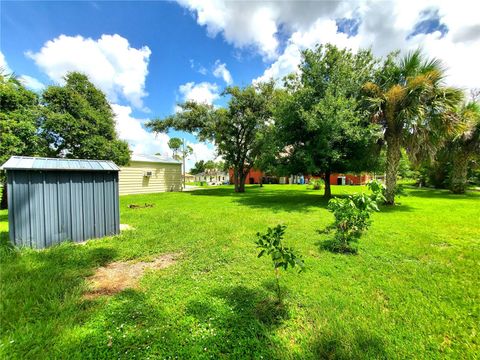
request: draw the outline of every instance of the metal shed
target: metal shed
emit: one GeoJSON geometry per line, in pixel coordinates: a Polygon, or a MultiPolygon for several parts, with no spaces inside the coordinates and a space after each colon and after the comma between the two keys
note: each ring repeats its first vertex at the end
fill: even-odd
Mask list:
{"type": "Polygon", "coordinates": [[[7,173],[9,235],[11,240],[15,245],[37,248],[45,248],[69,240],[80,242],[89,239],[112,235],[119,233],[119,206],[118,173],[119,169],[112,161],[28,157],[12,156],[2,167],[7,173]]]}

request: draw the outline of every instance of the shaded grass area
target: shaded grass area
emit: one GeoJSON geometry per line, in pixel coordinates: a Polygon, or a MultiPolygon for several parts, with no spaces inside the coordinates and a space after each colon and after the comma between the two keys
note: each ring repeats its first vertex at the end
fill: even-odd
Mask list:
{"type": "MultiPolygon", "coordinates": [[[[93,240],[84,245],[63,244],[45,251],[23,250],[0,254],[0,358],[148,358],[261,358],[268,359],[369,358],[475,358],[479,351],[480,295],[478,290],[480,247],[480,192],[457,197],[444,191],[407,189],[408,196],[400,198],[400,205],[373,215],[373,225],[360,241],[358,256],[334,254],[320,247],[330,236],[317,233],[333,220],[320,193],[297,185],[248,186],[246,194],[235,194],[230,186],[208,188],[187,193],[170,193],[121,197],[121,221],[136,228],[115,237],[93,240]],[[98,267],[117,260],[147,261],[168,252],[181,252],[183,257],[171,268],[147,272],[136,289],[90,300],[81,297],[87,286],[85,279],[98,267]],[[305,255],[307,271],[299,275],[294,273],[282,274],[281,283],[286,304],[277,306],[273,286],[273,272],[268,261],[256,258],[255,233],[279,223],[288,225],[285,242],[305,255]],[[152,203],[154,208],[129,209],[131,203],[152,203]]],[[[334,187],[334,194],[339,196],[363,190],[356,186],[334,187]]],[[[6,239],[8,227],[5,211],[0,211],[0,232],[6,239]]]]}

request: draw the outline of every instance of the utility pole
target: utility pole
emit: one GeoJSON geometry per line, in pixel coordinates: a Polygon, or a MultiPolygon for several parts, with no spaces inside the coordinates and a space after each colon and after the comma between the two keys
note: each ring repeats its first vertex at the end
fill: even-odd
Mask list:
{"type": "Polygon", "coordinates": [[[183,152],[182,156],[183,162],[183,188],[184,190],[186,186],[186,182],[185,180],[186,176],[185,159],[186,155],[185,146],[185,140],[186,139],[182,138],[183,152]]]}

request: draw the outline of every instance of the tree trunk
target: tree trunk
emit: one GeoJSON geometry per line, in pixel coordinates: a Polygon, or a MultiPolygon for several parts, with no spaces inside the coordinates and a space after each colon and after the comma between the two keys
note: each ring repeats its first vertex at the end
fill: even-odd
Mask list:
{"type": "Polygon", "coordinates": [[[233,174],[234,172],[234,191],[237,192],[238,192],[239,180],[238,171],[237,167],[234,167],[233,174]]]}
{"type": "Polygon", "coordinates": [[[236,192],[243,193],[245,192],[245,183],[247,174],[246,174],[242,171],[240,175],[239,182],[239,184],[238,191],[236,192]]]}
{"type": "Polygon", "coordinates": [[[2,183],[3,183],[2,194],[1,198],[0,209],[6,209],[8,208],[7,191],[7,183],[6,178],[5,178],[2,183]]]}
{"type": "Polygon", "coordinates": [[[386,192],[385,196],[387,205],[395,205],[395,197],[397,182],[397,176],[401,155],[401,151],[400,140],[394,136],[390,136],[386,138],[387,142],[387,155],[386,178],[386,192]]]}
{"type": "Polygon", "coordinates": [[[452,192],[456,194],[464,194],[466,190],[467,184],[468,159],[467,154],[459,152],[457,152],[454,156],[453,166],[452,170],[450,187],[452,192]]]}
{"type": "Polygon", "coordinates": [[[331,197],[331,189],[330,178],[331,172],[332,171],[328,170],[325,172],[325,176],[324,180],[325,184],[324,195],[325,198],[328,199],[331,197]]]}

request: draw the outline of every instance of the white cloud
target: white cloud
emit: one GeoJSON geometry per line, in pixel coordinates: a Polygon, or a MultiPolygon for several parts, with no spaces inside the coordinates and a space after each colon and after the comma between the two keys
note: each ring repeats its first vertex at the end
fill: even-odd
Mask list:
{"type": "Polygon", "coordinates": [[[346,47],[355,50],[359,48],[359,39],[355,37],[348,37],[347,34],[339,33],[337,27],[335,20],[327,19],[319,19],[306,31],[296,31],[290,37],[283,53],[265,70],[263,75],[254,80],[254,82],[263,81],[267,81],[271,79],[279,80],[288,74],[297,71],[301,60],[301,51],[309,48],[313,48],[316,44],[325,43],[333,43],[341,47],[346,47]]]}
{"type": "Polygon", "coordinates": [[[194,166],[195,162],[202,160],[204,161],[220,159],[216,157],[216,153],[215,146],[210,143],[193,143],[187,141],[187,145],[193,148],[193,153],[186,161],[186,166],[187,172],[194,166]]]}
{"type": "Polygon", "coordinates": [[[375,55],[383,56],[391,51],[399,49],[406,51],[421,47],[428,56],[441,58],[448,67],[449,83],[463,87],[477,87],[480,82],[480,74],[477,70],[478,66],[478,50],[480,46],[480,5],[479,1],[419,0],[414,2],[406,1],[382,1],[374,0],[357,2],[343,1],[298,2],[292,1],[253,2],[185,0],[177,0],[180,4],[191,11],[200,25],[205,26],[209,36],[223,36],[226,41],[241,49],[252,49],[270,63],[263,75],[256,80],[265,80],[271,77],[280,78],[296,69],[301,60],[300,51],[320,43],[330,42],[342,47],[348,47],[354,50],[360,48],[372,48],[375,55]],[[440,32],[411,36],[416,24],[428,14],[438,14],[439,20],[449,30],[443,37],[440,32]],[[359,21],[358,32],[347,35],[338,31],[335,20],[344,18],[354,19],[359,21]],[[285,47],[278,46],[285,40],[285,47]]]}
{"type": "Polygon", "coordinates": [[[44,84],[37,79],[33,77],[26,75],[20,75],[19,79],[23,85],[27,88],[37,92],[43,91],[45,88],[45,84],[44,84]]]}
{"type": "Polygon", "coordinates": [[[221,63],[220,60],[216,60],[215,64],[214,65],[213,75],[218,78],[222,78],[225,82],[227,85],[231,85],[233,83],[233,79],[230,72],[227,68],[225,63],[221,63]]]}
{"type": "Polygon", "coordinates": [[[307,27],[321,16],[334,13],[343,3],[339,1],[298,2],[294,1],[263,2],[259,1],[248,2],[215,0],[211,1],[195,0],[177,0],[179,4],[188,9],[196,15],[197,23],[206,27],[208,35],[212,37],[222,34],[226,41],[241,49],[253,48],[267,60],[275,59],[278,55],[279,40],[277,35],[285,30],[301,30],[307,27]]]}
{"type": "MultiPolygon", "coordinates": [[[[45,85],[35,78],[27,75],[22,75],[18,77],[18,80],[27,88],[32,90],[36,92],[42,91],[45,87],[45,85]]],[[[2,69],[5,74],[12,74],[13,72],[11,68],[9,67],[7,62],[2,52],[0,50],[0,69],[1,71],[2,69]]]]}
{"type": "MultiPolygon", "coordinates": [[[[132,110],[130,106],[126,106],[115,104],[110,104],[115,114],[116,125],[116,129],[120,138],[127,141],[133,153],[140,154],[154,154],[158,153],[164,156],[172,157],[172,152],[168,145],[170,138],[168,134],[163,133],[155,134],[146,130],[142,125],[145,123],[146,119],[138,119],[132,116],[132,110]]],[[[195,143],[187,141],[187,145],[191,146],[194,151],[192,155],[186,160],[186,167],[187,171],[192,168],[195,162],[202,160],[206,161],[215,159],[215,148],[213,144],[209,143],[195,143]]]]}
{"type": "Polygon", "coordinates": [[[168,146],[168,142],[170,138],[167,134],[161,133],[157,135],[144,129],[142,125],[147,120],[131,117],[132,110],[130,106],[124,106],[116,104],[110,104],[115,114],[116,124],[116,129],[120,138],[127,141],[132,151],[138,154],[154,154],[159,153],[164,156],[171,156],[171,152],[168,146]]]}
{"type": "Polygon", "coordinates": [[[197,83],[189,82],[179,86],[179,91],[182,96],[182,101],[194,101],[200,103],[211,104],[220,97],[219,92],[219,88],[217,84],[213,83],[205,82],[197,83]]]}
{"type": "Polygon", "coordinates": [[[208,71],[204,66],[199,63],[197,63],[192,59],[189,60],[190,64],[190,68],[199,73],[203,75],[205,75],[209,72],[208,71]]]}
{"type": "MultiPolygon", "coordinates": [[[[289,36],[284,50],[254,82],[267,80],[271,78],[278,79],[297,70],[301,60],[300,51],[314,46],[319,43],[331,43],[356,50],[360,48],[371,48],[375,55],[382,56],[398,48],[405,52],[419,47],[430,57],[436,57],[443,60],[448,69],[448,84],[466,88],[477,87],[480,82],[480,74],[477,70],[478,66],[478,50],[480,46],[480,21],[477,15],[480,10],[479,2],[466,2],[432,1],[428,0],[412,2],[361,2],[347,10],[342,4],[326,13],[313,22],[306,20],[303,27],[292,23],[291,28],[298,29],[289,36]],[[422,12],[428,9],[437,11],[441,21],[449,30],[444,36],[438,31],[428,34],[419,34],[411,36],[416,23],[422,19],[422,12]],[[358,33],[348,36],[338,30],[335,18],[354,17],[360,21],[358,33]]],[[[277,6],[276,2],[271,6],[277,6]]]]}
{"type": "Polygon", "coordinates": [[[62,83],[64,75],[70,71],[79,71],[88,75],[92,82],[105,92],[111,102],[117,102],[122,98],[127,100],[130,104],[139,109],[143,108],[143,99],[147,94],[145,90],[145,80],[148,73],[148,64],[151,51],[147,46],[137,49],[130,46],[128,40],[119,35],[103,35],[97,40],[80,36],[71,36],[61,35],[53,40],[47,41],[37,53],[28,52],[27,56],[33,59],[39,68],[47,74],[53,81],[62,83]]]}
{"type": "Polygon", "coordinates": [[[8,74],[12,73],[12,71],[8,65],[8,64],[2,52],[0,50],[0,69],[4,71],[4,73],[8,74]]]}

